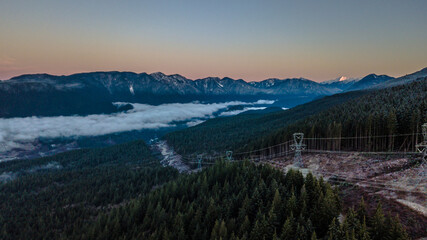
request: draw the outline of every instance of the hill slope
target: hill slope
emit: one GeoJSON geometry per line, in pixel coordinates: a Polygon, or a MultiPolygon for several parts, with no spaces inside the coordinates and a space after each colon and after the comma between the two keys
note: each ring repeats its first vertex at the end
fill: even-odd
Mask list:
{"type": "Polygon", "coordinates": [[[353,84],[348,88],[345,90],[349,91],[358,90],[375,87],[376,86],[380,84],[395,78],[386,75],[382,75],[370,74],[366,76],[353,84]]]}
{"type": "MultiPolygon", "coordinates": [[[[251,150],[274,145],[291,139],[291,133],[303,131],[307,136],[330,137],[333,127],[342,129],[334,133],[343,136],[383,135],[413,132],[419,132],[419,125],[426,119],[427,99],[427,77],[411,84],[403,85],[388,89],[350,92],[327,97],[280,112],[262,115],[240,115],[232,117],[213,119],[194,127],[170,133],[164,137],[175,149],[179,153],[185,155],[197,153],[222,153],[228,150],[251,150]]],[[[406,148],[413,148],[415,139],[411,136],[411,139],[398,139],[392,144],[399,145],[406,140],[406,148]]]]}
{"type": "Polygon", "coordinates": [[[330,96],[283,111],[264,114],[242,114],[235,116],[212,119],[196,126],[166,134],[164,137],[174,148],[179,153],[183,155],[189,155],[199,153],[222,154],[227,150],[235,150],[246,147],[250,142],[260,139],[278,129],[280,129],[296,121],[352,99],[356,98],[367,93],[359,91],[330,96]]]}
{"type": "Polygon", "coordinates": [[[172,179],[179,175],[175,169],[162,167],[157,160],[152,157],[150,151],[142,140],[100,149],[94,149],[78,150],[60,154],[55,156],[31,160],[18,160],[0,163],[0,239],[56,239],[75,232],[79,232],[84,224],[102,213],[106,213],[136,197],[148,193],[152,188],[172,179]]]}
{"type": "Polygon", "coordinates": [[[393,79],[391,79],[376,86],[378,88],[382,88],[391,87],[404,84],[410,83],[417,80],[418,79],[427,77],[427,68],[425,68],[421,70],[404,76],[393,79]]]}
{"type": "Polygon", "coordinates": [[[287,140],[292,139],[292,134],[296,132],[304,132],[306,137],[311,138],[355,137],[362,136],[373,136],[404,135],[395,137],[385,137],[377,140],[368,138],[355,142],[342,140],[338,143],[341,149],[368,151],[415,151],[415,145],[421,137],[421,125],[427,121],[427,77],[409,84],[401,85],[391,88],[369,91],[365,94],[341,104],[290,124],[283,128],[279,129],[267,136],[261,137],[252,141],[245,149],[256,149],[274,145],[287,140]]]}
{"type": "Polygon", "coordinates": [[[332,239],[347,239],[345,235],[360,239],[366,239],[369,235],[377,240],[379,236],[392,239],[409,239],[397,220],[383,215],[380,206],[372,217],[367,214],[363,204],[357,212],[350,210],[343,224],[336,221],[342,207],[336,191],[321,179],[317,180],[310,173],[305,179],[300,172],[290,171],[284,176],[282,172],[265,166],[257,166],[250,162],[228,164],[223,162],[196,174],[185,175],[144,197],[99,218],[96,223],[89,225],[83,233],[77,233],[71,238],[76,239],[192,239],[284,239],[313,239],[328,237],[332,239]],[[370,226],[380,226],[380,228],[370,226]]]}

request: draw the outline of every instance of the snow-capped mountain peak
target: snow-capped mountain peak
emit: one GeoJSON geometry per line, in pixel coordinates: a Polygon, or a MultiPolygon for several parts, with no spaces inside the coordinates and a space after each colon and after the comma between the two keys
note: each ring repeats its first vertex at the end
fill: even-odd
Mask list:
{"type": "Polygon", "coordinates": [[[348,77],[342,76],[339,78],[339,81],[343,81],[348,80],[348,77]]]}
{"type": "Polygon", "coordinates": [[[340,82],[345,83],[349,82],[353,82],[353,81],[355,82],[361,79],[359,78],[355,78],[343,76],[339,77],[335,79],[324,81],[319,83],[324,84],[328,84],[340,82]]]}

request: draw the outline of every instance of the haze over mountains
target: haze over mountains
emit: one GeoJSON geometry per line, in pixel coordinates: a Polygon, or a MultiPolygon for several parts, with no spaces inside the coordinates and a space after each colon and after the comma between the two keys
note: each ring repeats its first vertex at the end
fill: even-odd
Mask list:
{"type": "Polygon", "coordinates": [[[261,99],[277,100],[277,103],[285,107],[290,107],[307,102],[319,97],[347,91],[367,89],[373,87],[385,87],[410,82],[419,77],[427,76],[427,69],[395,79],[386,75],[371,74],[361,79],[340,79],[320,83],[302,78],[279,79],[275,78],[268,79],[258,82],[247,82],[241,79],[211,77],[194,80],[189,79],[177,74],[167,75],[159,72],[150,74],[145,73],[121,72],[102,72],[80,73],[67,76],[57,76],[46,74],[33,74],[23,75],[0,82],[0,117],[56,116],[61,115],[81,115],[105,113],[110,113],[125,110],[117,107],[113,102],[124,102],[154,104],[155,105],[174,102],[183,103],[195,101],[211,102],[221,102],[237,100],[242,101],[255,101],[261,99]]]}

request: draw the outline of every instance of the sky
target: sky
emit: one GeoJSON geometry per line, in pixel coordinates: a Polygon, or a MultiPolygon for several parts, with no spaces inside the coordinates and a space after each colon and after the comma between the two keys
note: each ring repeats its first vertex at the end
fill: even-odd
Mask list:
{"type": "Polygon", "coordinates": [[[272,77],[282,78],[303,77],[317,81],[331,80],[340,76],[361,77],[371,73],[399,76],[417,71],[427,66],[427,0],[360,0],[356,1],[344,0],[255,1],[249,0],[206,1],[140,0],[75,0],[71,1],[43,0],[34,1],[22,0],[0,0],[0,79],[5,80],[17,75],[29,73],[43,73],[66,75],[79,72],[104,71],[162,72],[166,74],[179,74],[194,79],[210,76],[240,78],[249,81],[258,81],[272,77]]]}

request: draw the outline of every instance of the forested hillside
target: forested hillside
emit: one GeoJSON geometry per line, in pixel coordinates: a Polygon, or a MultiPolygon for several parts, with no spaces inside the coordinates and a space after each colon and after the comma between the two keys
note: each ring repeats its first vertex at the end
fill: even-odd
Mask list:
{"type": "Polygon", "coordinates": [[[186,155],[194,153],[222,153],[227,150],[244,151],[266,147],[290,140],[294,132],[303,132],[308,138],[331,137],[349,137],[409,134],[409,136],[385,138],[380,141],[367,138],[363,141],[356,142],[344,141],[336,145],[343,149],[355,148],[364,150],[369,144],[371,150],[377,150],[414,151],[414,145],[421,136],[414,133],[419,133],[421,124],[427,121],[427,77],[412,83],[380,90],[358,91],[339,94],[327,97],[281,112],[259,115],[243,114],[232,117],[214,119],[191,128],[167,134],[165,138],[175,149],[179,154],[186,155]]]}
{"type": "Polygon", "coordinates": [[[19,160],[0,163],[0,239],[57,239],[76,232],[80,232],[83,225],[91,221],[100,213],[105,213],[124,204],[134,198],[142,196],[165,182],[175,178],[178,174],[176,170],[168,167],[162,167],[157,160],[151,156],[151,152],[143,141],[137,141],[101,149],[78,150],[34,160],[19,160]]]}
{"type": "MultiPolygon", "coordinates": [[[[407,235],[396,218],[383,215],[380,205],[375,213],[368,215],[362,203],[358,210],[346,212],[343,223],[337,220],[341,211],[341,203],[337,192],[321,179],[317,181],[310,173],[305,179],[300,172],[289,171],[284,177],[282,172],[266,166],[258,166],[248,162],[238,163],[219,163],[196,174],[178,176],[174,169],[162,167],[142,140],[102,149],[79,150],[30,161],[20,160],[0,163],[0,239],[7,239],[166,239],[379,239],[408,239],[407,235]]],[[[321,137],[387,135],[421,131],[416,127],[426,120],[427,78],[411,84],[382,90],[353,92],[327,97],[284,111],[263,114],[255,113],[242,114],[234,117],[214,119],[192,128],[173,133],[166,136],[178,152],[185,154],[204,152],[218,153],[230,149],[250,150],[289,140],[292,132],[301,131],[308,137],[321,137]]],[[[380,142],[358,142],[360,147],[368,145],[380,150],[410,148],[414,142],[415,135],[393,139],[380,142]]],[[[354,147],[343,143],[340,148],[354,147]]]]}
{"type": "MultiPolygon", "coordinates": [[[[317,180],[310,174],[304,179],[301,173],[291,171],[286,174],[266,166],[257,166],[251,163],[219,163],[199,173],[179,176],[177,170],[159,165],[144,142],[137,141],[102,149],[84,149],[33,160],[19,160],[0,163],[0,239],[131,239],[135,238],[152,239],[356,239],[408,239],[405,232],[395,217],[384,217],[380,205],[375,213],[367,214],[363,206],[356,211],[350,210],[342,223],[338,221],[341,205],[337,192],[321,179],[317,180]]],[[[339,149],[393,151],[410,151],[417,140],[420,125],[427,120],[427,78],[409,84],[381,90],[358,91],[326,97],[285,111],[265,113],[247,113],[232,117],[214,119],[188,129],[169,134],[165,137],[178,152],[186,155],[200,153],[222,153],[226,150],[251,150],[273,145],[290,139],[293,132],[304,132],[308,138],[333,138],[386,135],[381,141],[368,138],[355,142],[343,141],[336,145],[339,149]],[[399,134],[406,134],[401,137],[392,137],[399,134]]]]}
{"type": "Polygon", "coordinates": [[[356,211],[350,210],[341,224],[337,219],[341,211],[341,204],[336,190],[322,180],[318,180],[309,173],[305,179],[301,173],[291,170],[285,175],[280,171],[267,166],[256,165],[250,162],[236,163],[219,162],[214,166],[196,174],[182,175],[177,179],[141,198],[98,218],[96,223],[84,228],[84,233],[75,232],[73,239],[183,239],[267,239],[335,239],[339,240],[356,239],[408,239],[407,235],[396,218],[384,216],[380,204],[374,214],[369,215],[363,202],[356,211]]]}
{"type": "Polygon", "coordinates": [[[182,130],[173,132],[163,136],[175,149],[179,154],[186,155],[199,153],[222,154],[227,150],[235,150],[246,146],[250,142],[263,137],[296,121],[352,99],[368,93],[361,91],[356,91],[343,94],[338,94],[330,96],[283,111],[264,114],[255,114],[245,113],[232,117],[228,117],[216,118],[195,126],[182,130]]]}
{"type": "Polygon", "coordinates": [[[374,91],[306,118],[295,122],[267,136],[256,139],[249,144],[246,149],[251,150],[274,145],[281,142],[292,139],[292,134],[296,132],[303,132],[307,138],[337,138],[325,143],[323,140],[323,146],[315,140],[309,140],[306,142],[316,149],[323,149],[371,151],[415,151],[415,144],[421,140],[421,125],[427,121],[427,77],[410,84],[398,86],[386,89],[374,91]],[[366,138],[355,140],[339,140],[340,137],[355,138],[362,137],[367,136],[366,138]],[[385,136],[380,138],[371,138],[368,136],[385,136]]]}

